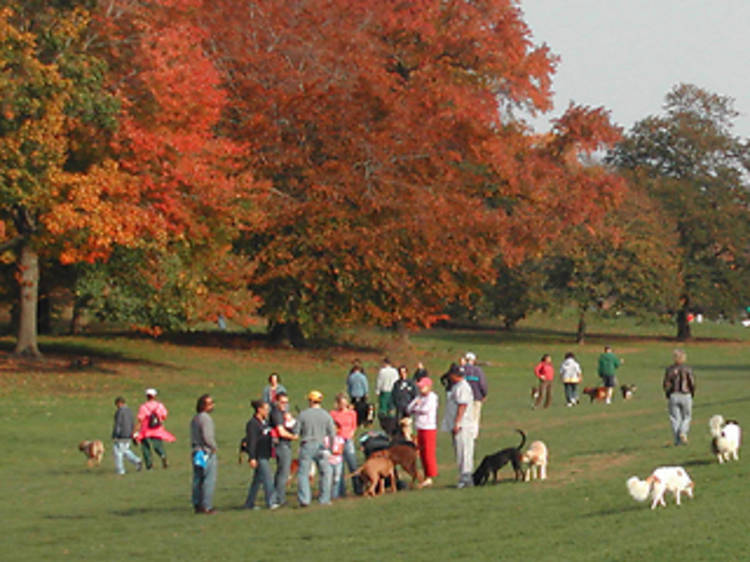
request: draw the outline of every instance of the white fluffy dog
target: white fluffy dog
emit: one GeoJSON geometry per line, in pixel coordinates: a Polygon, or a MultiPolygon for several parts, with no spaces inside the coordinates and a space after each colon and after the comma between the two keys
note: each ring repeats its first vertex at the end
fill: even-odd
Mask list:
{"type": "Polygon", "coordinates": [[[523,469],[524,481],[529,481],[535,477],[542,480],[546,479],[547,475],[547,467],[549,459],[548,449],[542,441],[533,441],[526,452],[521,454],[519,460],[524,465],[523,469]]]}
{"type": "Polygon", "coordinates": [[[738,453],[741,441],[741,429],[738,423],[733,420],[726,420],[720,415],[713,415],[709,421],[709,425],[712,437],[712,441],[711,445],[712,451],[717,457],[720,464],[731,459],[739,460],[738,453]]]}
{"type": "Polygon", "coordinates": [[[656,468],[651,475],[644,480],[638,479],[635,475],[627,480],[627,487],[630,494],[636,501],[645,501],[650,495],[652,499],[651,510],[660,504],[666,507],[664,496],[667,491],[673,492],[676,500],[676,504],[680,506],[680,496],[683,491],[691,498],[693,497],[694,484],[683,467],[669,466],[656,468]]]}

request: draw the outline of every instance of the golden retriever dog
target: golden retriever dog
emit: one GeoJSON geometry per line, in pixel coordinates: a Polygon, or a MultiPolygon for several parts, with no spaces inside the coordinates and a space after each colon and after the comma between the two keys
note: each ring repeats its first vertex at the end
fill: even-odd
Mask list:
{"type": "Polygon", "coordinates": [[[396,492],[396,482],[394,466],[393,462],[388,458],[384,456],[373,456],[364,462],[361,467],[351,474],[351,477],[358,476],[362,479],[363,486],[369,484],[364,493],[365,496],[373,496],[382,494],[385,490],[385,482],[386,478],[390,477],[391,487],[392,492],[396,492]]]}
{"type": "Polygon", "coordinates": [[[523,466],[523,481],[529,481],[535,478],[542,480],[546,479],[547,475],[547,467],[549,459],[548,450],[545,444],[541,441],[533,441],[528,450],[521,454],[520,461],[523,466]]]}
{"type": "Polygon", "coordinates": [[[644,480],[640,480],[637,476],[633,476],[627,480],[626,484],[631,497],[637,501],[642,502],[651,497],[653,501],[651,505],[652,511],[658,505],[666,506],[664,496],[667,491],[673,492],[676,501],[676,505],[680,505],[680,498],[682,491],[693,499],[694,484],[683,467],[675,466],[667,466],[655,469],[651,475],[644,480]]]}
{"type": "Polygon", "coordinates": [[[87,465],[91,467],[100,465],[104,454],[104,446],[102,440],[94,440],[92,441],[82,441],[79,445],[79,449],[87,458],[87,465]]]}

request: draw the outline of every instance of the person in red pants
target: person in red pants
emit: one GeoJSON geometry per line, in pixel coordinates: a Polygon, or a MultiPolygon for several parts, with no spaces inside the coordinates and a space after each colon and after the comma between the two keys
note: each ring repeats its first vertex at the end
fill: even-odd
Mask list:
{"type": "Polygon", "coordinates": [[[428,377],[423,377],[416,383],[420,394],[411,401],[407,408],[407,412],[415,416],[415,427],[417,431],[417,436],[420,455],[425,478],[421,486],[429,486],[433,483],[432,479],[438,475],[436,454],[438,395],[432,391],[432,380],[428,377]]]}

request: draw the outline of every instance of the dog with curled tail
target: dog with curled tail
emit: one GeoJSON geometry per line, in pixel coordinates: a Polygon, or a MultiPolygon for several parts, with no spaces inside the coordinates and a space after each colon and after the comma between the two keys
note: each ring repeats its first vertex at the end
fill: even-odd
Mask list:
{"type": "Polygon", "coordinates": [[[652,500],[651,509],[655,509],[659,505],[666,507],[664,497],[667,492],[673,492],[677,506],[681,505],[680,497],[683,492],[692,499],[694,492],[694,484],[683,467],[674,466],[656,468],[644,481],[633,475],[626,483],[628,491],[633,499],[640,502],[646,501],[650,496],[652,500]]]}
{"type": "Polygon", "coordinates": [[[720,415],[713,415],[709,421],[709,425],[712,437],[711,448],[713,453],[717,458],[720,464],[730,460],[739,460],[739,449],[741,442],[741,429],[738,422],[734,420],[726,420],[720,415]]]}

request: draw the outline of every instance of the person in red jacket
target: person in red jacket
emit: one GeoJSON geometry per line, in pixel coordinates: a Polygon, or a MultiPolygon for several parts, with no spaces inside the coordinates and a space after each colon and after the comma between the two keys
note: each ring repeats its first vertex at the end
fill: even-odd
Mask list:
{"type": "Polygon", "coordinates": [[[554,379],[554,370],[551,357],[549,354],[544,354],[534,370],[534,374],[539,380],[538,394],[534,405],[534,409],[541,404],[543,395],[545,396],[544,408],[548,408],[551,401],[551,396],[552,382],[554,379]]]}

